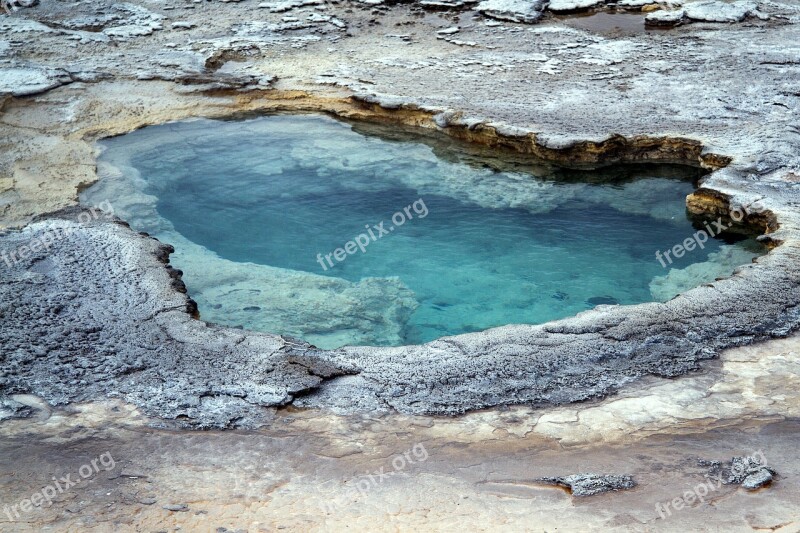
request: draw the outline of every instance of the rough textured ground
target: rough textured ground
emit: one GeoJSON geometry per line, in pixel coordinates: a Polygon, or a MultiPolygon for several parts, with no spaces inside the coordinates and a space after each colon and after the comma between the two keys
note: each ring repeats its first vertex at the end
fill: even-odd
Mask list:
{"type": "Polygon", "coordinates": [[[57,497],[53,504],[28,513],[13,523],[0,513],[3,531],[171,531],[178,527],[185,531],[341,531],[410,531],[422,529],[441,531],[691,531],[702,530],[743,532],[757,530],[796,531],[800,513],[797,507],[796,421],[751,421],[714,429],[683,423],[681,436],[627,432],[624,443],[599,442],[590,446],[561,446],[531,430],[538,413],[526,408],[472,414],[454,419],[397,416],[335,417],[316,411],[279,411],[266,429],[250,432],[189,432],[155,431],[141,426],[146,421],[127,405],[93,403],[59,411],[39,410],[35,419],[5,422],[1,428],[0,495],[3,505],[14,504],[47,486],[52,477],[78,472],[81,466],[106,453],[114,457],[114,469],[100,471],[77,487],[57,497]],[[599,470],[635,478],[635,488],[577,498],[541,479],[599,470]],[[779,474],[770,487],[753,492],[728,481],[727,468],[732,456],[762,457],[779,474]],[[704,495],[676,511],[671,502],[688,490],[704,495]]]}
{"type": "MultiPolygon", "coordinates": [[[[0,237],[0,251],[17,251],[51,228],[75,230],[19,263],[0,263],[0,394],[34,393],[53,403],[120,397],[150,415],[191,427],[244,427],[274,423],[274,406],[290,403],[347,411],[391,408],[406,413],[451,413],[507,403],[533,403],[539,409],[522,413],[524,431],[550,442],[579,447],[682,432],[699,434],[714,427],[756,425],[799,416],[795,338],[747,347],[756,341],[791,335],[799,320],[797,185],[800,180],[800,58],[798,2],[685,2],[681,8],[628,4],[658,24],[682,22],[677,28],[621,35],[570,28],[551,14],[580,8],[579,2],[486,2],[445,9],[444,2],[385,5],[302,2],[173,2],[46,2],[0,19],[0,225],[18,229],[42,214],[59,211],[22,230],[11,229],[0,237]],[[716,169],[689,203],[692,210],[723,214],[740,205],[755,214],[747,219],[780,246],[730,279],[697,288],[664,304],[600,308],[560,322],[539,326],[511,326],[413,347],[322,352],[294,340],[215,327],[191,319],[192,306],[175,275],[164,267],[165,247],[115,222],[98,218],[76,223],[79,211],[61,210],[75,204],[78,190],[96,180],[93,140],[146,125],[193,116],[225,116],[238,111],[315,110],[355,118],[420,125],[493,146],[502,145],[562,162],[604,163],[625,160],[694,161],[716,169]],[[600,402],[546,407],[606,395],[626,385],[617,396],[600,402]],[[674,380],[659,379],[699,369],[703,372],[674,380]]],[[[729,528],[795,528],[798,518],[794,505],[731,513],[729,528]]],[[[628,530],[650,526],[600,508],[580,507],[561,522],[575,527],[587,522],[628,530]]],[[[630,474],[599,456],[574,469],[538,473],[527,480],[583,473],[630,474]]],[[[509,425],[487,423],[504,415],[491,410],[446,422],[462,430],[477,420],[501,441],[509,425]]],[[[30,415],[29,401],[17,396],[0,404],[2,417],[30,415]]],[[[452,475],[434,479],[421,493],[457,494],[452,475]]],[[[704,458],[723,460],[755,451],[731,446],[704,458]]],[[[31,465],[22,467],[33,486],[46,484],[50,477],[31,465]]],[[[389,492],[380,509],[427,478],[413,477],[413,483],[389,492]]],[[[783,456],[777,472],[796,472],[795,461],[783,456]]],[[[432,517],[404,512],[406,527],[432,517]]],[[[507,523],[521,530],[529,527],[517,516],[507,523]]],[[[230,490],[219,505],[231,514],[230,490]]],[[[20,423],[4,423],[9,440],[20,423]]],[[[747,447],[770,441],[766,437],[747,441],[747,447]]],[[[23,498],[13,489],[3,501],[23,498]]],[[[225,527],[250,527],[230,520],[225,527]]]]}

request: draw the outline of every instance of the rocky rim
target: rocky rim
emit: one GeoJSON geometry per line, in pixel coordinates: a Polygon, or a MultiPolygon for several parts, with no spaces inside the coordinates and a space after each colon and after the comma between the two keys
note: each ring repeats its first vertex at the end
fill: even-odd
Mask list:
{"type": "MultiPolygon", "coordinates": [[[[391,409],[406,413],[448,414],[505,404],[555,405],[602,397],[644,376],[675,377],[700,368],[724,349],[791,334],[800,323],[797,199],[800,94],[795,87],[800,69],[792,43],[800,10],[795,3],[772,3],[750,9],[731,26],[708,23],[621,38],[604,37],[552,22],[543,6],[537,24],[497,22],[499,11],[524,12],[529,23],[539,4],[517,3],[431,12],[425,3],[391,6],[304,2],[165,4],[157,10],[145,3],[93,3],[75,8],[49,3],[0,18],[1,128],[6,143],[0,155],[0,222],[10,229],[0,236],[1,250],[14,251],[58,233],[50,246],[2,266],[0,393],[35,393],[54,405],[117,396],[140,407],[147,415],[193,428],[256,427],[269,419],[264,407],[287,405],[329,407],[342,412],[391,409]],[[491,146],[505,146],[560,162],[685,161],[716,168],[689,202],[691,210],[723,215],[737,208],[753,214],[746,220],[766,234],[773,251],[728,279],[691,290],[668,302],[626,307],[603,306],[575,317],[539,326],[511,326],[400,348],[355,347],[325,352],[293,339],[218,327],[195,320],[178,273],[167,266],[170,247],[133,231],[121,221],[83,216],[75,205],[77,191],[95,180],[93,140],[146,125],[193,116],[228,116],[234,113],[311,110],[360,119],[418,125],[491,146]]],[[[726,2],[684,5],[687,12],[731,13],[726,2]]]]}

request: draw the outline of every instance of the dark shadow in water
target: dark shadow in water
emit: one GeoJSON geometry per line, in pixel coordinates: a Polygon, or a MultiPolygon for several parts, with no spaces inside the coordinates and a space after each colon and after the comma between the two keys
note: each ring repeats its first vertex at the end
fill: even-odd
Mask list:
{"type": "MultiPolygon", "coordinates": [[[[570,167],[554,164],[531,154],[523,154],[509,147],[497,146],[492,147],[461,140],[439,131],[400,124],[389,125],[376,122],[351,120],[327,114],[338,121],[349,125],[354,132],[390,143],[414,143],[429,146],[436,156],[444,161],[468,165],[477,168],[485,168],[501,172],[520,172],[530,174],[540,179],[569,183],[610,184],[623,184],[640,180],[642,176],[689,181],[696,186],[702,177],[709,174],[708,170],[690,162],[680,163],[615,163],[599,165],[579,164],[570,167]]],[[[223,120],[232,122],[268,116],[290,116],[298,113],[284,113],[266,114],[249,112],[236,114],[223,120]]],[[[312,116],[318,113],[299,113],[312,116]]]]}

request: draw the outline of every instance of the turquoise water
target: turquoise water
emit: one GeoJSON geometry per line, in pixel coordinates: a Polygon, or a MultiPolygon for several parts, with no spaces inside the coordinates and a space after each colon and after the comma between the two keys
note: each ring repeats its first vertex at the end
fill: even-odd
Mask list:
{"type": "Polygon", "coordinates": [[[653,280],[696,263],[713,278],[761,252],[749,241],[738,242],[710,239],[703,250],[695,250],[664,268],[654,254],[669,249],[697,231],[685,214],[684,200],[698,175],[696,169],[664,166],[610,169],[601,173],[575,172],[490,157],[439,138],[412,139],[407,132],[368,128],[362,132],[347,124],[317,116],[274,116],[241,121],[196,121],[149,128],[105,142],[101,161],[107,163],[111,177],[86,198],[97,200],[113,193],[130,223],[172,243],[183,238],[212,254],[206,259],[173,257],[193,297],[197,297],[202,318],[214,322],[300,336],[327,348],[350,343],[410,344],[511,323],[540,323],[568,316],[603,303],[633,304],[653,300],[653,280]],[[365,319],[336,325],[310,311],[366,278],[385,280],[386,295],[354,291],[348,312],[365,319]],[[315,286],[314,294],[277,294],[278,284],[247,277],[258,264],[286,270],[269,270],[301,280],[292,287],[315,286]],[[214,282],[234,284],[210,265],[224,260],[244,276],[228,292],[214,292],[214,282]],[[350,282],[326,288],[326,277],[350,282]],[[393,299],[400,303],[389,311],[381,309],[393,299]],[[368,332],[372,321],[384,337],[368,332]],[[285,325],[273,318],[286,315],[285,325]]]}

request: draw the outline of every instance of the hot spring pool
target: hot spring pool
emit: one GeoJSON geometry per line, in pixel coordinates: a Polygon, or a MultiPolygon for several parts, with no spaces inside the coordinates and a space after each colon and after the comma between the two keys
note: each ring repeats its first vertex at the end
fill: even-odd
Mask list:
{"type": "Polygon", "coordinates": [[[177,248],[171,263],[182,271],[190,295],[197,301],[202,318],[215,323],[296,336],[327,349],[349,344],[395,345],[425,342],[444,336],[515,323],[540,323],[572,315],[600,304],[628,304],[667,299],[684,290],[732,273],[735,267],[764,252],[752,239],[712,239],[670,263],[655,257],[692,236],[702,226],[686,217],[685,201],[699,170],[674,166],[643,166],[579,172],[505,159],[437,137],[414,137],[402,130],[350,125],[324,116],[294,115],[231,121],[198,120],[151,127],[102,142],[103,152],[99,160],[100,182],[82,194],[86,205],[109,200],[118,216],[177,248]]]}

